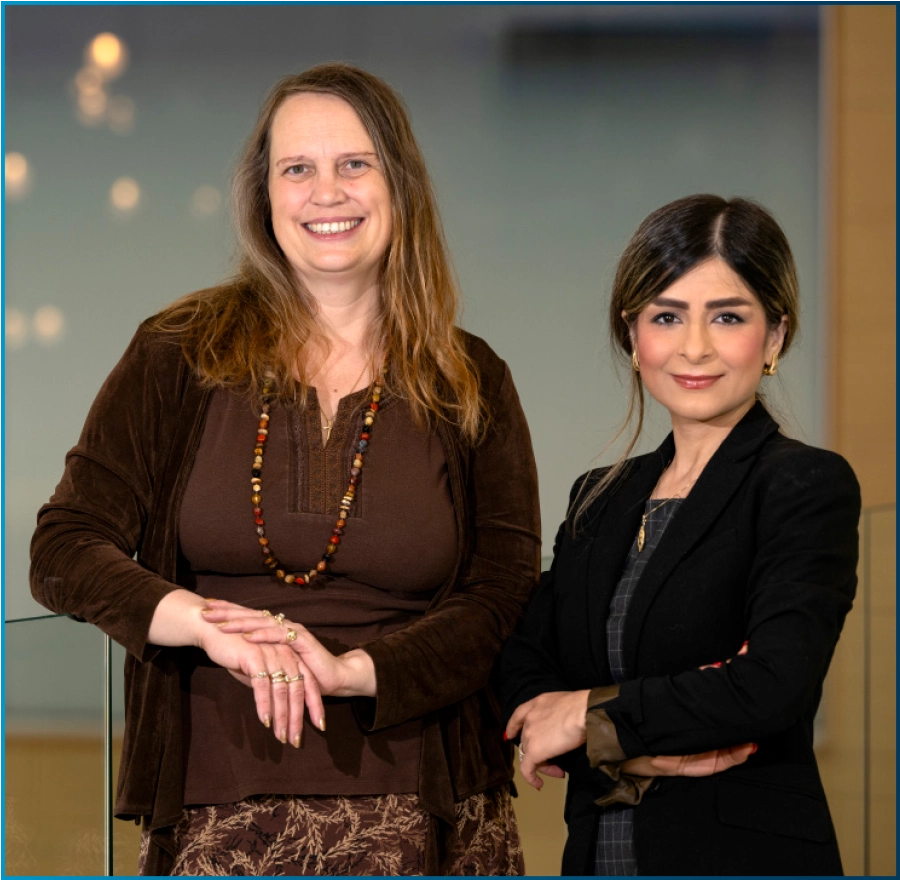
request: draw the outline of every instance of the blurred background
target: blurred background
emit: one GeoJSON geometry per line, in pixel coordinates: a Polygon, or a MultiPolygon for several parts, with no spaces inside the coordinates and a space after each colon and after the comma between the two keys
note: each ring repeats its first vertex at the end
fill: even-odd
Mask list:
{"type": "MultiPolygon", "coordinates": [[[[895,15],[893,7],[798,4],[212,4],[4,6],[5,592],[6,874],[133,874],[137,831],[104,815],[105,779],[116,759],[121,703],[121,650],[93,629],[48,614],[29,597],[27,549],[36,510],[52,492],[93,397],[142,319],[180,295],[223,279],[235,263],[228,202],[230,172],[264,95],[278,77],[330,59],[358,63],[387,80],[404,96],[433,178],[465,300],[462,326],[483,337],[509,362],[531,427],[540,475],[545,554],[549,552],[572,480],[595,462],[623,418],[627,371],[615,369],[605,338],[605,308],[615,261],[640,219],[666,201],[699,191],[756,198],[776,214],[795,250],[802,289],[801,338],[767,389],[790,434],[847,455],[862,480],[865,506],[860,596],[835,659],[818,727],[820,757],[848,873],[894,874],[894,837],[895,171],[895,15]],[[51,835],[45,825],[50,803],[56,819],[51,835]]],[[[518,801],[530,874],[559,873],[564,782],[518,801]]],[[[643,448],[655,448],[667,429],[658,412],[649,420],[643,448]]]]}

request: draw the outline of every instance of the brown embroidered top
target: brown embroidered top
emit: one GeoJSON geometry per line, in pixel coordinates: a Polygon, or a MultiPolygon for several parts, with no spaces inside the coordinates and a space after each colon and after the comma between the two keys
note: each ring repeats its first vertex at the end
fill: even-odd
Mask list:
{"type": "MultiPolygon", "coordinates": [[[[180,545],[194,579],[192,588],[203,594],[281,613],[309,628],[335,654],[405,627],[424,613],[436,589],[450,576],[457,553],[456,523],[448,484],[446,460],[437,435],[417,429],[405,404],[386,396],[333,572],[337,575],[311,587],[284,586],[263,568],[248,495],[248,476],[257,414],[245,397],[218,390],[213,398],[183,502],[179,529],[180,545]]],[[[182,668],[184,703],[185,804],[228,803],[256,794],[336,795],[417,792],[422,720],[416,719],[365,734],[353,714],[351,700],[326,699],[327,732],[323,733],[306,721],[302,749],[280,744],[256,717],[251,691],[198,651],[182,668]]],[[[290,570],[309,570],[318,561],[344,491],[360,415],[370,396],[365,388],[340,400],[329,442],[323,448],[318,405],[314,390],[305,409],[273,406],[265,469],[267,532],[279,557],[290,570]]]]}

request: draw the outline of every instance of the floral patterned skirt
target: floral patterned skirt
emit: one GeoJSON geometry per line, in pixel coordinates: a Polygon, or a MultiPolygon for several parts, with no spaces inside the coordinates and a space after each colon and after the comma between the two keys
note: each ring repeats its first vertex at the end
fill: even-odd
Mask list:
{"type": "MultiPolygon", "coordinates": [[[[175,828],[177,852],[173,875],[204,876],[248,876],[423,875],[428,814],[419,807],[417,794],[392,794],[378,796],[328,797],[279,796],[253,797],[236,803],[186,808],[175,828]]],[[[469,798],[456,805],[456,831],[448,845],[450,876],[492,875],[518,876],[525,873],[522,850],[508,785],[469,798]]],[[[139,868],[141,875],[150,835],[143,832],[139,868]]]]}

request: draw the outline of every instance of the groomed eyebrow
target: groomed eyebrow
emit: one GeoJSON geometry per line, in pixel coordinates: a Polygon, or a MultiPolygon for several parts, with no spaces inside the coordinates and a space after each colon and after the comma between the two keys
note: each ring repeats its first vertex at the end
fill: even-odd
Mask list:
{"type": "MultiPolygon", "coordinates": [[[[277,168],[286,165],[308,163],[316,161],[308,157],[300,155],[283,158],[276,160],[275,164],[277,168]]],[[[354,158],[377,158],[377,154],[373,152],[363,151],[355,151],[341,154],[335,158],[339,162],[354,158]]]]}
{"type": "MultiPolygon", "coordinates": [[[[706,310],[753,305],[748,298],[739,296],[708,301],[703,305],[706,310]]],[[[651,302],[650,305],[661,307],[685,310],[689,310],[689,304],[685,301],[678,300],[661,296],[651,302]]]]}

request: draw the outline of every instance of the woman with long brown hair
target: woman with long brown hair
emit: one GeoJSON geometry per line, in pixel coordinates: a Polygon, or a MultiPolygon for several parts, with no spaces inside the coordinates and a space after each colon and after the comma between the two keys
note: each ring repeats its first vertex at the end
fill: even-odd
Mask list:
{"type": "Polygon", "coordinates": [[[521,850],[510,804],[511,759],[489,678],[495,657],[535,584],[539,546],[536,476],[528,431],[508,369],[484,342],[456,328],[457,296],[429,178],[400,99],[384,82],[356,67],[327,63],[278,82],[265,102],[236,172],[234,194],[242,262],[232,281],[185,297],[144,323],[98,395],[57,490],[41,511],[32,547],[32,593],[49,608],[93,622],[126,647],[126,728],[115,813],[143,821],[142,874],[521,874],[521,850]]]}
{"type": "Polygon", "coordinates": [[[525,779],[540,788],[540,774],[569,775],[566,815],[569,831],[562,873],[580,875],[821,875],[842,873],[840,857],[813,749],[813,723],[828,665],[855,592],[860,494],[852,469],[839,455],[786,438],[762,401],[760,386],[774,377],[798,327],[798,283],[791,251],[783,231],[768,212],[750,200],[696,194],[658,208],[640,225],[618,263],[608,315],[613,344],[631,366],[631,410],[639,419],[626,454],[612,466],[592,471],[574,483],[567,518],[558,532],[552,564],[501,660],[508,737],[519,738],[525,779]],[[672,431],[656,451],[628,459],[641,427],[645,391],[669,412],[672,431]]]}

